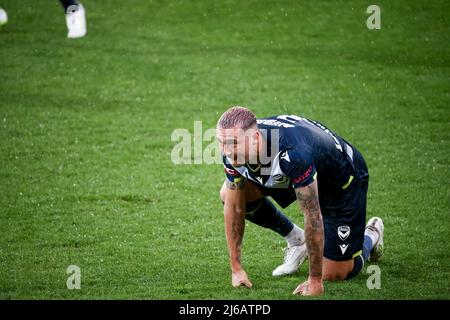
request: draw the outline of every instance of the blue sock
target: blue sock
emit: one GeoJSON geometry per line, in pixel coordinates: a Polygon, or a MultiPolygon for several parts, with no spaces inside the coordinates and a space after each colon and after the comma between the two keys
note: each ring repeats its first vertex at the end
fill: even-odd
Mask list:
{"type": "Polygon", "coordinates": [[[364,238],[362,254],[364,261],[368,261],[369,256],[371,251],[373,248],[373,244],[371,238],[367,235],[365,235],[364,238]]]}
{"type": "Polygon", "coordinates": [[[360,255],[354,258],[354,265],[352,270],[347,276],[345,279],[346,280],[352,279],[354,277],[359,274],[364,265],[363,257],[360,255]]]}
{"type": "Polygon", "coordinates": [[[369,256],[371,251],[373,247],[372,239],[367,235],[365,235],[363,244],[362,255],[360,255],[354,258],[354,265],[353,269],[347,276],[345,280],[348,280],[356,276],[364,266],[364,262],[368,261],[369,256]]]}
{"type": "Polygon", "coordinates": [[[270,200],[266,198],[263,198],[246,204],[246,211],[247,209],[246,219],[252,222],[265,228],[269,228],[284,237],[292,231],[295,225],[281,212],[280,212],[270,200]]]}

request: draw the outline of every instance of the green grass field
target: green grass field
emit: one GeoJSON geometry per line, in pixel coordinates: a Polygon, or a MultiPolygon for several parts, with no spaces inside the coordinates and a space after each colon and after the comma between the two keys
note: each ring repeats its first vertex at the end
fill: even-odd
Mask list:
{"type": "MultiPolygon", "coordinates": [[[[301,115],[321,121],[355,145],[365,155],[371,175],[367,216],[379,215],[385,219],[385,255],[378,265],[381,269],[381,290],[368,290],[366,270],[349,282],[325,283],[325,294],[319,299],[450,299],[449,191],[450,175],[450,5],[448,1],[328,1],[103,1],[83,0],[88,20],[88,34],[84,39],[68,40],[62,7],[58,1],[23,1],[3,0],[0,4],[9,14],[9,22],[0,32],[0,299],[308,299],[290,294],[307,276],[307,262],[294,277],[273,278],[270,273],[282,260],[285,241],[274,233],[248,223],[243,248],[243,263],[254,285],[254,289],[232,288],[223,225],[222,205],[217,194],[224,178],[221,164],[173,165],[170,155],[175,144],[170,137],[175,128],[185,128],[193,134],[194,121],[202,121],[203,129],[213,128],[220,114],[231,105],[247,105],[260,117],[286,113],[301,115]],[[381,7],[381,30],[368,30],[366,8],[373,3],[381,7]],[[76,264],[81,270],[81,290],[67,290],[67,266],[76,264]]],[[[294,204],[285,213],[301,226],[304,218],[294,204]]]]}

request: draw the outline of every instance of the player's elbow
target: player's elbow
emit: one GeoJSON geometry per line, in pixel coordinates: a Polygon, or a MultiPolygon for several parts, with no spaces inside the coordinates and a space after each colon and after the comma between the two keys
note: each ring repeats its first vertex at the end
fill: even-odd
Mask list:
{"type": "Polygon", "coordinates": [[[237,207],[234,208],[235,215],[236,213],[239,216],[244,216],[246,215],[246,211],[245,208],[237,206],[237,207]]]}

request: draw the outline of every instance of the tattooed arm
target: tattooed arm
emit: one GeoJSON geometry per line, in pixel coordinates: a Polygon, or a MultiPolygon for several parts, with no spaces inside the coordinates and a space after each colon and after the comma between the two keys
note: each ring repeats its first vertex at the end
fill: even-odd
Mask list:
{"type": "Polygon", "coordinates": [[[324,232],[321,212],[319,203],[317,181],[314,181],[309,185],[295,189],[296,195],[301,208],[304,213],[305,235],[309,258],[309,276],[308,281],[298,286],[294,293],[299,293],[305,295],[315,295],[323,293],[322,274],[323,253],[324,241],[324,232]]]}
{"type": "Polygon", "coordinates": [[[224,203],[224,209],[225,231],[227,242],[230,259],[230,264],[232,272],[232,284],[234,287],[243,285],[249,287],[253,287],[246,273],[242,268],[240,259],[241,255],[241,245],[244,233],[246,208],[245,207],[245,196],[244,185],[246,181],[243,177],[240,181],[236,182],[226,181],[227,190],[224,203]]]}

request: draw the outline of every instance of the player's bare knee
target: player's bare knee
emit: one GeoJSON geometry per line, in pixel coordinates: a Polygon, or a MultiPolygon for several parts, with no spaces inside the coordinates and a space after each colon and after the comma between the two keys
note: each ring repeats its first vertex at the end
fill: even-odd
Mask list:
{"type": "Polygon", "coordinates": [[[247,202],[251,202],[262,198],[264,197],[264,195],[260,189],[255,185],[247,181],[246,181],[245,185],[244,183],[245,195],[247,202]]]}
{"type": "Polygon", "coordinates": [[[324,262],[322,272],[322,276],[323,280],[330,281],[340,281],[345,280],[349,273],[353,268],[353,260],[347,261],[335,261],[324,258],[324,262]]]}

